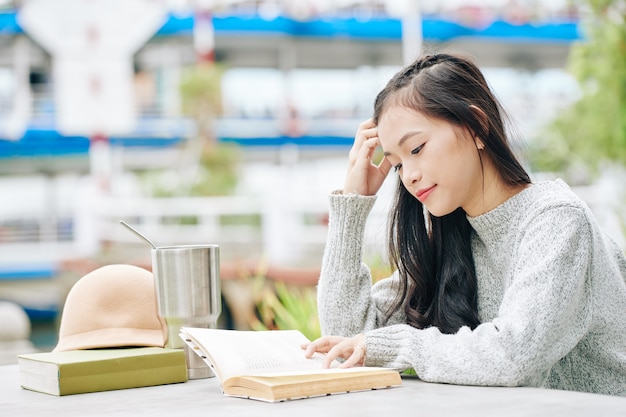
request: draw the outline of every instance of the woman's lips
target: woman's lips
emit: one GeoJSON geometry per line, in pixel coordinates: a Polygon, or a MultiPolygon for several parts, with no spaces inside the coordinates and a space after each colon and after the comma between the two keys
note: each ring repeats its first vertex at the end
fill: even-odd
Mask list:
{"type": "Polygon", "coordinates": [[[425,189],[418,190],[416,194],[417,199],[421,202],[424,202],[428,197],[437,185],[434,185],[430,187],[425,189]]]}

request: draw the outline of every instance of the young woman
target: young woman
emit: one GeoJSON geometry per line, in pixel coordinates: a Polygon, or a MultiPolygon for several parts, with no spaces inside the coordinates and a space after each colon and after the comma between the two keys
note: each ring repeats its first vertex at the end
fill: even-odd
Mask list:
{"type": "Polygon", "coordinates": [[[626,261],[623,251],[601,231],[588,207],[561,180],[533,183],[514,155],[507,141],[502,111],[479,69],[472,62],[457,56],[438,54],[423,57],[396,74],[376,98],[373,119],[360,124],[349,157],[349,167],[343,190],[330,195],[329,234],[318,287],[319,315],[324,336],[306,346],[306,355],[327,351],[327,364],[340,357],[344,366],[366,365],[415,370],[424,381],[472,385],[537,386],[626,396],[626,261]],[[362,261],[362,245],[365,222],[384,179],[392,169],[400,176],[389,226],[389,256],[395,273],[371,286],[371,274],[362,261]],[[385,156],[378,165],[371,162],[375,150],[380,145],[385,156]]]}

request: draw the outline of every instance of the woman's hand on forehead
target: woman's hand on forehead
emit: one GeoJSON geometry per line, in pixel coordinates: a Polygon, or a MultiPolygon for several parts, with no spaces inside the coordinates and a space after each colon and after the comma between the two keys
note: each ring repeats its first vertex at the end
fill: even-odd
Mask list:
{"type": "Polygon", "coordinates": [[[371,196],[377,193],[385,179],[391,169],[391,165],[385,157],[377,165],[373,160],[376,149],[380,147],[380,143],[378,135],[378,130],[372,119],[368,119],[360,124],[355,136],[354,142],[349,154],[349,164],[344,187],[344,194],[357,194],[371,196]]]}

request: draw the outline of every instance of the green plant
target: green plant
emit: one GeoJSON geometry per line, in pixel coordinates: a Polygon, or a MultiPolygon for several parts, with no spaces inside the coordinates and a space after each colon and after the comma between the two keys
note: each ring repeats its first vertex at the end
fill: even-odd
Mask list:
{"type": "MultiPolygon", "coordinates": [[[[312,341],[322,335],[318,316],[316,287],[311,286],[303,286],[289,285],[282,282],[270,281],[265,275],[266,264],[261,263],[253,277],[248,278],[256,299],[257,316],[250,325],[254,330],[281,329],[298,329],[312,341]]],[[[373,283],[390,275],[389,266],[385,264],[381,258],[375,258],[369,263],[373,283]]]]}
{"type": "Polygon", "coordinates": [[[182,113],[195,123],[195,135],[183,142],[178,176],[175,182],[171,180],[171,172],[147,172],[143,174],[143,180],[150,190],[151,195],[159,197],[188,196],[208,196],[229,195],[234,192],[239,180],[239,166],[242,156],[241,147],[233,143],[222,143],[218,141],[214,131],[214,121],[222,113],[221,81],[225,68],[219,64],[205,64],[183,68],[179,87],[182,113]]]}
{"type": "Polygon", "coordinates": [[[215,141],[213,133],[213,123],[216,117],[222,113],[221,81],[225,68],[218,63],[191,66],[183,69],[180,83],[181,109],[183,114],[190,117],[195,121],[199,138],[211,141],[215,141]]]}
{"type": "Polygon", "coordinates": [[[572,45],[568,59],[568,69],[576,78],[581,90],[581,96],[579,100],[559,115],[548,128],[541,140],[533,140],[533,147],[531,165],[534,170],[566,172],[584,163],[594,173],[607,161],[626,164],[626,58],[626,23],[623,0],[584,0],[590,12],[582,16],[585,39],[572,45]]]}
{"type": "Polygon", "coordinates": [[[204,196],[229,195],[233,193],[238,183],[239,177],[238,165],[241,159],[241,151],[239,146],[235,144],[219,143],[213,146],[208,146],[204,148],[200,158],[199,168],[190,185],[189,195],[204,196]]]}
{"type": "Polygon", "coordinates": [[[287,330],[291,329],[301,331],[309,340],[313,340],[321,336],[317,307],[316,292],[314,287],[304,287],[290,286],[281,282],[273,282],[269,286],[267,279],[263,277],[257,277],[255,283],[256,287],[258,319],[250,326],[255,330],[265,330],[278,329],[287,330]]]}
{"type": "Polygon", "coordinates": [[[182,113],[194,120],[198,137],[189,139],[186,150],[190,160],[196,160],[198,167],[187,185],[189,195],[225,195],[232,194],[238,182],[238,165],[241,159],[241,151],[239,146],[235,144],[218,143],[214,130],[214,121],[222,112],[222,103],[221,82],[225,67],[217,63],[210,63],[185,68],[182,73],[180,85],[181,107],[182,113]]]}

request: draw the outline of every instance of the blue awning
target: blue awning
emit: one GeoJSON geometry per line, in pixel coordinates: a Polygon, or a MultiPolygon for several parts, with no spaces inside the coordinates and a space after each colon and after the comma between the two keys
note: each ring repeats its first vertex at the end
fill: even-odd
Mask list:
{"type": "MultiPolygon", "coordinates": [[[[269,20],[256,16],[214,16],[213,21],[216,37],[230,35],[310,37],[320,38],[343,37],[360,40],[400,40],[402,35],[401,20],[393,18],[378,17],[367,20],[352,18],[318,18],[305,21],[301,21],[281,16],[269,20]]],[[[464,37],[482,37],[514,42],[522,40],[529,42],[571,42],[581,38],[578,22],[572,21],[517,24],[501,21],[494,21],[489,26],[479,28],[469,27],[453,21],[428,17],[422,21],[424,39],[435,41],[447,41],[464,37]]],[[[195,19],[192,14],[184,15],[170,14],[169,18],[159,30],[155,36],[191,36],[195,19]]],[[[17,11],[0,12],[0,35],[10,35],[24,33],[17,20],[17,11]]]]}
{"type": "MultiPolygon", "coordinates": [[[[28,128],[20,140],[0,140],[0,159],[6,158],[51,157],[60,156],[83,155],[89,153],[90,139],[84,136],[66,136],[51,128],[28,128]]],[[[145,135],[127,136],[117,136],[108,138],[112,146],[161,148],[173,146],[184,140],[184,136],[175,136],[161,137],[147,133],[145,135]]]]}

